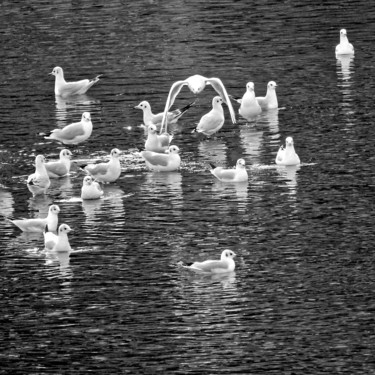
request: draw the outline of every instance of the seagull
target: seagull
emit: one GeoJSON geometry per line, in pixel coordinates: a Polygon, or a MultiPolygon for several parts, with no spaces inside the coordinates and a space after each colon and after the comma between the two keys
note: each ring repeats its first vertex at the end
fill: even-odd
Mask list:
{"type": "Polygon", "coordinates": [[[234,98],[232,95],[231,97],[239,103],[240,103],[239,114],[247,120],[251,120],[262,112],[262,109],[256,99],[254,89],[254,83],[249,81],[246,85],[246,91],[242,98],[234,98]]]}
{"type": "Polygon", "coordinates": [[[267,110],[274,109],[278,108],[278,102],[276,94],[276,86],[277,88],[276,82],[273,81],[269,81],[267,85],[267,92],[265,97],[256,97],[256,99],[262,110],[267,110]]]}
{"type": "Polygon", "coordinates": [[[219,180],[223,182],[239,182],[248,181],[248,175],[245,166],[245,160],[241,158],[237,160],[236,167],[235,169],[225,169],[221,167],[216,167],[215,165],[211,164],[210,164],[213,169],[211,169],[211,173],[219,180]]]}
{"type": "Polygon", "coordinates": [[[72,153],[67,149],[64,149],[60,151],[59,160],[55,161],[50,161],[44,164],[47,170],[48,176],[51,178],[56,178],[63,177],[69,174],[70,170],[72,153]]]}
{"type": "Polygon", "coordinates": [[[196,95],[200,93],[204,89],[206,85],[211,85],[220,96],[227,105],[228,106],[233,124],[237,123],[236,122],[235,115],[233,108],[226,90],[222,82],[219,78],[207,78],[200,75],[194,75],[184,80],[180,81],[176,81],[171,87],[167,100],[164,112],[161,127],[161,131],[167,127],[167,115],[170,108],[173,104],[177,95],[181,90],[183,86],[187,85],[192,93],[196,95]]]}
{"type": "Polygon", "coordinates": [[[346,29],[341,29],[340,32],[340,42],[336,47],[335,51],[336,55],[353,55],[354,53],[354,48],[353,46],[349,41],[347,37],[347,34],[346,29]]]}
{"type": "Polygon", "coordinates": [[[45,166],[45,159],[43,155],[37,155],[35,159],[35,173],[28,176],[27,182],[27,186],[29,190],[33,195],[33,196],[45,194],[47,190],[50,185],[50,181],[47,170],[45,166]]]}
{"type": "Polygon", "coordinates": [[[53,232],[57,230],[58,219],[58,215],[60,211],[59,205],[52,204],[49,208],[47,217],[42,218],[21,219],[13,220],[7,219],[12,223],[24,232],[42,232],[47,226],[48,230],[53,232]]]}
{"type": "Polygon", "coordinates": [[[91,86],[98,82],[101,75],[99,75],[93,79],[86,79],[74,82],[65,82],[63,70],[61,67],[55,67],[50,74],[55,76],[55,86],[54,90],[56,96],[66,97],[71,96],[85,94],[91,86]]]}
{"type": "Polygon", "coordinates": [[[105,183],[109,183],[114,182],[120,177],[121,171],[121,167],[119,157],[121,153],[120,149],[115,148],[111,150],[109,162],[106,163],[92,164],[87,165],[84,169],[87,173],[93,177],[96,181],[105,183]]]}
{"type": "Polygon", "coordinates": [[[235,268],[235,263],[233,259],[236,255],[232,250],[227,249],[222,252],[220,260],[208,260],[201,262],[187,263],[179,262],[179,265],[199,273],[214,274],[221,274],[226,273],[233,272],[235,268]]]}
{"type": "Polygon", "coordinates": [[[104,193],[100,186],[98,182],[95,182],[91,176],[85,176],[83,180],[83,185],[81,189],[81,198],[85,200],[89,200],[98,199],[102,197],[104,193]]]}
{"type": "Polygon", "coordinates": [[[43,233],[44,235],[44,239],[45,249],[56,252],[70,252],[71,248],[68,237],[68,233],[73,230],[68,225],[63,223],[59,226],[57,235],[50,231],[46,229],[43,233]]]}
{"type": "Polygon", "coordinates": [[[173,171],[177,170],[180,166],[181,160],[179,154],[179,148],[174,145],[169,147],[168,153],[163,154],[150,151],[142,151],[141,154],[145,161],[147,167],[151,170],[160,172],[161,171],[173,171]]]}
{"type": "Polygon", "coordinates": [[[170,143],[173,137],[167,133],[165,133],[158,135],[157,133],[157,129],[156,125],[150,125],[148,128],[148,136],[145,143],[145,150],[150,151],[156,152],[163,153],[167,150],[168,150],[170,143]]]}
{"type": "MultiPolygon", "coordinates": [[[[163,113],[154,114],[152,113],[150,104],[146,101],[142,101],[141,103],[134,107],[134,108],[143,110],[143,121],[144,125],[148,126],[153,125],[160,125],[162,121],[163,117],[163,113]]],[[[182,108],[167,113],[167,124],[172,124],[176,123],[179,119],[195,102],[194,101],[182,108]]]]}
{"type": "Polygon", "coordinates": [[[300,160],[299,156],[295,153],[293,138],[289,136],[289,137],[286,138],[286,147],[280,146],[275,160],[276,164],[281,165],[289,166],[296,165],[300,164],[300,160]]]}
{"type": "Polygon", "coordinates": [[[215,96],[212,101],[212,110],[201,118],[197,126],[194,130],[194,132],[202,133],[208,136],[212,135],[221,129],[224,123],[224,112],[222,107],[223,99],[219,96],[215,96]]]}
{"type": "Polygon", "coordinates": [[[93,127],[91,120],[90,112],[84,112],[81,117],[81,121],[68,125],[61,129],[55,129],[51,131],[49,136],[43,138],[48,139],[56,140],[68,145],[75,145],[85,141],[90,137],[92,133],[93,127]]]}

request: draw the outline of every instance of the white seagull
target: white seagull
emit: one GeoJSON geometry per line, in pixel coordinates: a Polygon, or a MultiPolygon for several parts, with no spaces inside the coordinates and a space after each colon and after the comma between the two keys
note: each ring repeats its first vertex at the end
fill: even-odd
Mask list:
{"type": "Polygon", "coordinates": [[[211,85],[220,96],[227,105],[228,106],[233,124],[236,124],[235,113],[231,103],[225,87],[222,82],[219,78],[207,78],[200,75],[194,75],[184,80],[180,81],[176,81],[171,87],[167,100],[163,116],[161,128],[162,133],[164,126],[166,131],[167,121],[167,115],[170,108],[173,104],[177,95],[181,90],[183,86],[187,85],[192,93],[196,95],[203,91],[206,85],[211,85]]]}
{"type": "Polygon", "coordinates": [[[71,96],[85,94],[92,85],[99,81],[100,75],[92,79],[84,79],[79,81],[71,82],[65,82],[63,70],[61,67],[55,67],[50,74],[55,76],[55,86],[54,90],[56,96],[66,97],[71,96]]]}
{"type": "Polygon", "coordinates": [[[147,130],[148,134],[147,138],[145,142],[145,150],[148,151],[163,153],[168,150],[171,141],[173,137],[167,133],[165,133],[158,135],[157,133],[157,129],[156,125],[150,125],[147,130]]]}
{"type": "Polygon", "coordinates": [[[89,200],[98,199],[102,197],[104,193],[100,186],[98,182],[94,181],[92,177],[90,176],[85,176],[83,180],[83,184],[81,190],[81,198],[84,200],[89,200]]]}
{"type": "Polygon", "coordinates": [[[256,97],[256,99],[262,110],[267,110],[274,109],[278,108],[278,102],[276,92],[276,86],[277,88],[276,82],[272,81],[269,81],[267,85],[267,89],[266,96],[264,97],[256,97]]]}
{"type": "Polygon", "coordinates": [[[173,171],[177,170],[180,166],[181,160],[179,154],[179,149],[177,146],[173,145],[169,147],[168,153],[163,154],[150,151],[142,151],[141,154],[145,161],[147,167],[151,170],[160,172],[165,171],[173,171]]]}
{"type": "Polygon", "coordinates": [[[263,111],[256,99],[254,89],[254,83],[249,81],[246,85],[246,91],[241,99],[230,96],[239,103],[240,103],[239,114],[248,121],[253,119],[263,111]]]}
{"type": "MultiPolygon", "coordinates": [[[[157,114],[153,114],[151,109],[151,105],[147,101],[143,101],[134,108],[143,110],[143,122],[145,126],[156,125],[160,125],[162,121],[163,117],[163,112],[157,114]]],[[[172,111],[167,113],[167,125],[176,123],[179,119],[195,102],[189,104],[182,108],[176,109],[172,111]]]]}
{"type": "Polygon", "coordinates": [[[179,262],[179,265],[199,273],[214,274],[222,274],[226,273],[233,272],[235,268],[235,263],[233,259],[236,255],[233,251],[227,249],[222,252],[220,260],[208,260],[201,262],[187,263],[179,262]]]}
{"type": "Polygon", "coordinates": [[[354,48],[353,46],[349,41],[347,37],[347,34],[346,29],[341,29],[340,32],[340,42],[336,47],[335,51],[336,55],[353,55],[354,53],[354,48]]]}
{"type": "Polygon", "coordinates": [[[58,222],[58,215],[60,211],[59,206],[52,204],[49,208],[47,217],[41,218],[21,219],[13,220],[7,219],[12,223],[24,232],[40,232],[40,233],[44,231],[47,226],[48,231],[56,231],[58,222]]]}
{"type": "Polygon", "coordinates": [[[236,167],[235,169],[225,169],[221,167],[216,167],[215,165],[211,164],[210,164],[213,169],[209,171],[219,180],[223,182],[241,182],[248,181],[248,174],[245,167],[245,160],[241,158],[237,160],[236,167]]]}
{"type": "Polygon", "coordinates": [[[72,152],[67,149],[62,149],[59,155],[59,160],[50,161],[44,164],[47,170],[48,176],[51,178],[56,178],[63,177],[69,174],[70,170],[72,152]]]}
{"type": "Polygon", "coordinates": [[[71,248],[68,237],[68,233],[73,230],[68,225],[63,223],[59,226],[57,235],[50,231],[45,230],[43,233],[44,235],[44,239],[45,249],[56,252],[70,252],[71,248]]]}
{"type": "Polygon", "coordinates": [[[289,166],[296,165],[300,164],[300,160],[299,156],[295,153],[293,138],[289,136],[290,137],[287,137],[285,142],[286,142],[285,148],[281,145],[279,149],[275,160],[276,164],[281,165],[289,166]]]}
{"type": "Polygon", "coordinates": [[[89,164],[83,169],[96,180],[99,182],[108,183],[114,182],[120,177],[121,171],[121,167],[119,157],[121,153],[120,149],[115,148],[111,150],[109,162],[105,163],[93,164],[89,164]]]}
{"type": "Polygon", "coordinates": [[[221,129],[224,123],[225,118],[224,117],[224,112],[222,107],[223,99],[219,96],[215,96],[212,101],[212,110],[201,118],[197,126],[194,130],[195,132],[202,133],[208,136],[212,135],[221,129]]]}
{"type": "Polygon", "coordinates": [[[34,196],[39,195],[45,194],[50,185],[50,179],[47,170],[45,166],[45,159],[43,155],[37,155],[35,159],[35,172],[28,176],[27,182],[27,186],[29,190],[34,196]]]}
{"type": "Polygon", "coordinates": [[[68,125],[61,129],[55,129],[51,131],[49,136],[45,136],[44,139],[49,139],[56,140],[68,145],[75,145],[85,141],[90,137],[92,133],[93,127],[91,120],[90,112],[84,112],[81,117],[81,121],[68,125]]]}

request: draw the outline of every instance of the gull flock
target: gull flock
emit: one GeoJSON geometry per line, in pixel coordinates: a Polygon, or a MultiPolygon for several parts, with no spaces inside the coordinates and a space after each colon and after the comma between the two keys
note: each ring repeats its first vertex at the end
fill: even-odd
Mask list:
{"type": "MultiPolygon", "coordinates": [[[[198,74],[172,84],[166,101],[164,112],[153,115],[149,101],[143,101],[134,107],[143,111],[143,126],[148,130],[144,150],[140,154],[149,170],[160,172],[170,172],[180,168],[181,160],[178,147],[172,144],[173,136],[168,133],[168,126],[177,122],[194,104],[194,101],[182,108],[170,110],[177,96],[183,87],[187,86],[193,94],[198,95],[209,85],[219,94],[213,98],[211,111],[202,116],[193,132],[197,132],[209,137],[218,132],[224,124],[225,118],[222,104],[225,103],[229,111],[232,123],[236,124],[236,116],[231,101],[232,100],[240,105],[238,111],[239,116],[249,121],[257,117],[261,112],[278,109],[278,101],[276,93],[276,82],[272,81],[268,82],[266,95],[262,97],[255,96],[255,87],[253,82],[246,82],[246,90],[242,97],[236,97],[229,94],[220,78],[208,78],[198,74]]],[[[72,231],[68,224],[63,223],[58,226],[58,216],[60,208],[52,203],[45,218],[29,218],[13,220],[7,219],[24,232],[43,232],[45,249],[54,252],[70,252],[71,248],[67,234],[72,231]]],[[[112,148],[109,162],[88,164],[82,168],[86,174],[83,180],[81,190],[81,200],[102,199],[104,192],[100,184],[114,183],[121,176],[120,149],[112,148]]],[[[51,184],[51,179],[64,177],[70,174],[72,153],[69,149],[65,148],[60,152],[59,159],[47,162],[42,154],[35,157],[35,171],[27,177],[26,186],[34,197],[46,194],[51,184]]],[[[74,146],[88,140],[94,131],[90,113],[84,111],[80,121],[61,128],[51,130],[44,138],[70,146],[74,146]]],[[[201,262],[185,263],[179,262],[179,266],[202,274],[223,274],[233,272],[235,268],[234,258],[236,254],[227,248],[222,252],[220,260],[208,260],[201,262]]],[[[85,79],[74,82],[66,82],[62,67],[55,67],[50,74],[56,77],[54,91],[56,97],[66,98],[84,94],[101,79],[99,75],[92,79],[85,79]]],[[[225,168],[211,164],[210,174],[223,183],[236,183],[248,181],[245,159],[239,157],[235,168],[225,168]]],[[[275,158],[275,164],[285,166],[298,166],[301,162],[294,148],[293,138],[289,135],[285,141],[285,145],[280,146],[275,158]]],[[[346,29],[340,29],[340,42],[335,49],[336,57],[342,55],[354,55],[354,48],[348,39],[346,29]]]]}

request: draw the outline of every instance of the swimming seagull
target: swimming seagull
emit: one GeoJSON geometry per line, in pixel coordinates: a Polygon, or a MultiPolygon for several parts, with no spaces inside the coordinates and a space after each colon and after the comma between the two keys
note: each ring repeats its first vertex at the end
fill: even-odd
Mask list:
{"type": "Polygon", "coordinates": [[[109,183],[114,182],[120,177],[121,171],[121,167],[119,157],[121,153],[120,149],[115,148],[111,150],[109,162],[106,163],[92,164],[87,165],[84,169],[87,173],[93,177],[96,181],[105,183],[109,183]]]}
{"type": "Polygon", "coordinates": [[[85,94],[91,86],[98,82],[101,75],[99,75],[92,79],[84,79],[79,81],[71,82],[65,82],[63,70],[61,67],[55,67],[50,74],[55,76],[55,85],[54,92],[55,90],[55,95],[63,97],[85,94]]]}
{"type": "Polygon", "coordinates": [[[59,226],[57,235],[50,231],[46,229],[43,233],[44,235],[44,239],[45,249],[56,252],[70,252],[71,248],[68,237],[68,233],[72,231],[69,225],[63,223],[59,226]]]}
{"type": "Polygon", "coordinates": [[[168,150],[170,143],[173,138],[174,137],[168,134],[169,133],[165,133],[158,135],[157,133],[157,129],[156,125],[150,125],[148,128],[148,136],[145,142],[145,150],[150,151],[156,152],[163,153],[167,150],[168,150]]]}
{"type": "Polygon", "coordinates": [[[211,164],[210,164],[213,169],[210,170],[213,175],[219,180],[223,182],[241,182],[248,181],[248,174],[245,167],[245,160],[241,158],[237,160],[236,167],[235,169],[225,169],[221,167],[216,167],[215,165],[211,164]]]}
{"type": "Polygon", "coordinates": [[[239,103],[240,103],[239,114],[247,120],[253,119],[263,111],[256,99],[254,89],[254,83],[249,81],[246,85],[246,91],[242,98],[237,98],[230,96],[239,103]]]}
{"type": "Polygon", "coordinates": [[[222,274],[226,273],[233,272],[235,268],[235,263],[233,259],[236,255],[233,251],[227,249],[222,252],[220,260],[207,260],[202,262],[186,263],[180,262],[177,264],[183,267],[199,273],[218,274],[222,274]]]}
{"type": "Polygon", "coordinates": [[[203,76],[199,75],[194,75],[184,80],[180,81],[176,81],[171,87],[167,100],[163,116],[161,128],[161,133],[167,126],[167,115],[170,108],[173,104],[177,95],[181,90],[183,86],[187,85],[191,92],[192,92],[196,95],[200,93],[204,89],[206,85],[211,85],[220,96],[227,105],[228,106],[233,124],[237,123],[236,122],[235,115],[233,108],[226,90],[222,82],[219,78],[207,78],[203,76]]]}
{"type": "Polygon", "coordinates": [[[266,96],[264,97],[256,97],[256,99],[262,110],[267,110],[274,109],[278,108],[278,102],[276,92],[276,86],[277,88],[276,82],[272,81],[269,81],[267,85],[267,89],[266,96]]]}
{"type": "Polygon", "coordinates": [[[51,178],[56,178],[63,177],[69,174],[70,170],[72,153],[68,150],[67,149],[63,149],[62,151],[61,149],[59,156],[59,160],[55,161],[50,161],[44,164],[47,170],[48,176],[51,178]]]}
{"type": "Polygon", "coordinates": [[[145,161],[147,167],[151,170],[160,172],[165,171],[173,171],[177,170],[180,166],[181,160],[179,154],[179,148],[174,145],[169,147],[168,153],[163,154],[150,151],[142,151],[141,154],[145,161]]]}
{"type": "Polygon", "coordinates": [[[43,155],[37,155],[35,159],[35,172],[28,176],[27,182],[27,186],[30,192],[35,196],[45,194],[47,190],[50,185],[50,181],[45,165],[45,159],[43,155]]]}
{"type": "Polygon", "coordinates": [[[21,219],[13,220],[7,219],[12,223],[24,232],[42,232],[47,226],[48,230],[53,232],[57,230],[58,219],[58,215],[60,211],[59,205],[52,204],[49,208],[47,217],[42,218],[21,219]]]}
{"type": "Polygon", "coordinates": [[[81,198],[85,200],[89,200],[98,199],[102,197],[104,193],[100,186],[98,182],[94,181],[92,177],[90,176],[85,176],[83,180],[83,184],[81,190],[81,198]]]}
{"type": "Polygon", "coordinates": [[[353,46],[349,41],[347,37],[347,34],[346,29],[341,29],[340,32],[340,42],[336,47],[335,51],[336,55],[350,55],[354,54],[354,48],[353,46]]]}
{"type": "Polygon", "coordinates": [[[224,112],[222,107],[223,99],[219,96],[215,96],[212,101],[212,110],[201,118],[197,126],[194,130],[195,132],[202,133],[208,136],[212,135],[221,129],[224,123],[225,118],[224,117],[224,112]]]}
{"type": "Polygon", "coordinates": [[[55,129],[51,131],[49,136],[43,138],[48,139],[56,140],[68,145],[75,145],[85,141],[90,137],[92,133],[93,127],[91,120],[90,112],[84,112],[81,117],[81,121],[68,125],[61,129],[55,129]]]}
{"type": "MultiPolygon", "coordinates": [[[[143,101],[134,108],[143,110],[143,121],[144,125],[148,126],[153,125],[160,125],[162,121],[163,117],[163,112],[157,114],[153,114],[149,102],[143,101]]],[[[184,107],[172,111],[167,113],[167,124],[172,124],[176,123],[179,119],[195,102],[194,101],[184,107]]]]}
{"type": "Polygon", "coordinates": [[[282,144],[279,149],[275,160],[276,164],[281,165],[289,166],[296,165],[300,164],[300,160],[299,156],[295,153],[293,138],[289,136],[289,137],[286,138],[286,144],[285,149],[282,144]]]}

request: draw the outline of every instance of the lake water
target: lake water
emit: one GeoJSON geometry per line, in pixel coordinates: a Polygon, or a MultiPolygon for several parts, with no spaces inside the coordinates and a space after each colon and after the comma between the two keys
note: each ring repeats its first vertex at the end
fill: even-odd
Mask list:
{"type": "MultiPolygon", "coordinates": [[[[0,6],[1,83],[0,98],[1,215],[18,218],[45,216],[51,203],[60,205],[59,219],[74,228],[69,238],[74,253],[57,257],[43,251],[43,235],[24,233],[0,217],[1,313],[0,372],[4,374],[104,374],[374,374],[375,326],[374,181],[374,59],[375,5],[368,1],[325,1],[315,5],[294,1],[102,1],[3,1],[0,6]],[[171,85],[194,74],[221,78],[230,94],[242,97],[247,81],[254,81],[256,95],[265,95],[267,81],[276,80],[279,110],[264,113],[251,123],[239,118],[234,126],[225,105],[225,124],[217,136],[208,140],[191,133],[201,116],[210,110],[215,91],[209,86],[198,96],[197,101],[172,130],[182,158],[181,170],[169,173],[149,173],[136,150],[144,145],[145,133],[141,127],[142,113],[133,106],[147,99],[156,113],[162,111],[171,85]],[[123,172],[118,182],[104,187],[105,199],[83,203],[79,198],[83,175],[77,169],[68,177],[54,181],[48,195],[33,199],[25,184],[37,154],[56,159],[63,145],[43,139],[44,132],[79,120],[83,111],[90,111],[95,131],[87,142],[71,148],[75,162],[104,159],[115,146],[123,151],[121,161],[123,172]],[[176,268],[177,261],[215,259],[226,247],[237,253],[235,273],[224,277],[204,277],[176,268]],[[54,77],[48,75],[56,65],[63,67],[67,81],[104,75],[86,96],[71,100],[56,99],[53,92],[54,77]],[[209,162],[231,168],[239,157],[245,158],[250,180],[244,184],[221,184],[209,173],[209,162]],[[299,167],[276,167],[276,152],[287,136],[292,136],[302,163],[299,167]],[[334,50],[342,27],[355,47],[355,57],[336,60],[334,50]]],[[[195,99],[186,86],[176,98],[175,107],[181,107],[195,99]]]]}

